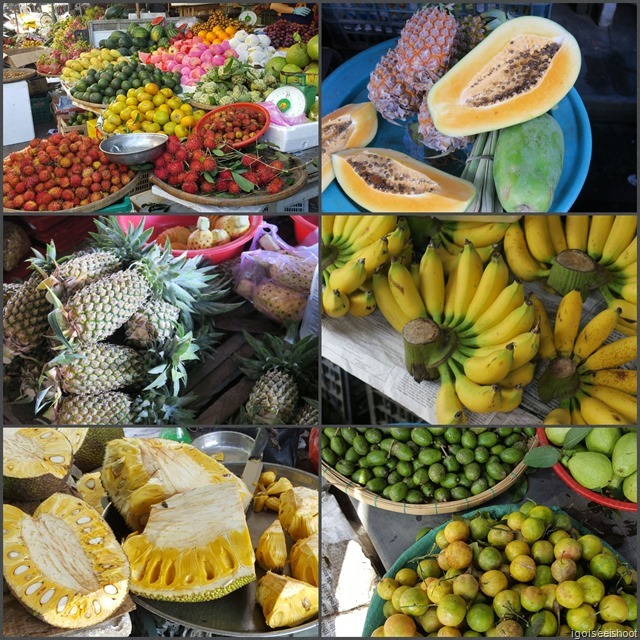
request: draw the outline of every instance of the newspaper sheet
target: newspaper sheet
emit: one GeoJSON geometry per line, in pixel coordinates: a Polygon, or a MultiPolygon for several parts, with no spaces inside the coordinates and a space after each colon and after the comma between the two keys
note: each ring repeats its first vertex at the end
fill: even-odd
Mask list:
{"type": "MultiPolygon", "coordinates": [[[[435,402],[440,383],[436,381],[415,382],[405,367],[402,337],[389,325],[380,312],[376,312],[364,318],[358,318],[348,315],[340,319],[322,318],[322,356],[393,400],[428,423],[436,424],[435,402]]],[[[526,387],[520,407],[513,412],[478,414],[466,410],[468,423],[478,425],[523,425],[540,424],[549,411],[558,406],[557,400],[547,405],[540,401],[537,395],[537,379],[542,372],[539,366],[536,372],[536,378],[526,387]]],[[[525,293],[535,293],[545,306],[552,326],[561,297],[540,283],[525,283],[525,293]]],[[[606,307],[603,299],[597,295],[591,295],[583,304],[581,326],[606,307]]],[[[625,337],[614,331],[606,342],[625,337]]]]}

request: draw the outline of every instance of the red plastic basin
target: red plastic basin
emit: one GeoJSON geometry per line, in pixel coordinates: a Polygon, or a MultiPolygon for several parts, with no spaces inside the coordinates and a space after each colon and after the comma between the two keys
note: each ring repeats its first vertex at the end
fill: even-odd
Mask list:
{"type": "Polygon", "coordinates": [[[198,122],[195,129],[196,133],[204,135],[205,129],[208,129],[207,123],[211,120],[218,114],[222,112],[228,112],[232,114],[240,108],[250,112],[258,113],[265,117],[265,124],[259,131],[255,132],[255,135],[249,139],[241,142],[235,142],[230,145],[234,148],[239,149],[247,146],[257,141],[265,132],[269,126],[270,122],[270,114],[265,108],[257,104],[251,103],[235,103],[228,105],[222,105],[217,107],[206,113],[198,122]]]}
{"type": "MultiPolygon", "coordinates": [[[[555,472],[568,487],[587,499],[612,509],[635,512],[637,511],[637,504],[631,502],[612,499],[587,489],[581,485],[573,478],[565,467],[559,462],[552,467],[555,472]]],[[[545,434],[544,427],[537,427],[538,438],[541,446],[549,445],[553,446],[549,441],[545,434]]]]}
{"type": "MultiPolygon", "coordinates": [[[[198,250],[172,250],[173,256],[179,256],[185,253],[190,258],[200,255],[210,262],[215,264],[220,263],[240,255],[244,247],[254,236],[263,219],[261,215],[249,216],[250,222],[250,228],[244,235],[226,244],[213,248],[198,250]]],[[[130,223],[137,226],[141,219],[145,218],[145,228],[153,227],[153,232],[150,239],[153,240],[164,231],[172,227],[183,226],[194,226],[199,216],[185,216],[181,215],[171,216],[164,215],[150,216],[117,216],[120,226],[125,230],[130,223]]]]}
{"type": "Polygon", "coordinates": [[[318,215],[292,215],[291,217],[294,222],[294,231],[297,243],[302,244],[309,234],[310,235],[318,226],[318,215]]]}

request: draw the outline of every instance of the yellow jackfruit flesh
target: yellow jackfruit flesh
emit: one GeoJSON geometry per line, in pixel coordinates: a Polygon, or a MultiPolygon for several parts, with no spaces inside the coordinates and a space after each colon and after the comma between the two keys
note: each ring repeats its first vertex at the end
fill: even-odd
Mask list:
{"type": "Polygon", "coordinates": [[[319,572],[319,548],[318,533],[316,532],[306,539],[302,539],[295,543],[291,550],[290,559],[291,569],[293,577],[301,581],[317,587],[319,584],[318,576],[319,572]]]}
{"type": "Polygon", "coordinates": [[[43,500],[54,493],[65,489],[72,464],[73,456],[72,445],[66,437],[53,428],[4,428],[3,433],[3,494],[5,499],[25,502],[43,500]]]}
{"type": "Polygon", "coordinates": [[[279,495],[293,488],[293,486],[289,479],[284,477],[275,482],[269,484],[266,488],[266,492],[269,496],[274,495],[279,495]]]}
{"type": "Polygon", "coordinates": [[[277,496],[267,496],[265,503],[265,507],[269,510],[276,512],[279,512],[280,502],[280,498],[277,496]]]}
{"type": "Polygon", "coordinates": [[[298,486],[287,491],[280,496],[279,519],[283,527],[293,539],[297,541],[310,536],[318,530],[318,492],[312,489],[298,486]]]}
{"type": "Polygon", "coordinates": [[[150,599],[188,602],[206,601],[220,598],[256,579],[254,552],[245,518],[243,505],[238,487],[235,483],[228,482],[199,487],[176,495],[152,507],[144,532],[131,534],[122,545],[131,565],[131,578],[130,591],[150,599]]]}
{"type": "Polygon", "coordinates": [[[85,474],[77,481],[76,486],[78,491],[83,500],[101,514],[104,508],[102,504],[102,498],[106,497],[106,493],[101,483],[100,476],[100,471],[85,474]]]}
{"type": "Polygon", "coordinates": [[[260,538],[256,550],[256,558],[258,565],[266,571],[270,570],[281,574],[287,560],[287,546],[284,532],[279,521],[275,520],[264,532],[260,538]]]}
{"type": "Polygon", "coordinates": [[[276,473],[273,471],[266,471],[261,473],[258,484],[263,486],[264,487],[276,481],[276,473]]]}
{"type": "Polygon", "coordinates": [[[101,476],[102,483],[110,499],[133,531],[141,531],[147,521],[151,507],[178,493],[213,484],[229,483],[238,488],[245,506],[249,504],[251,494],[242,481],[222,465],[191,445],[163,439],[123,439],[112,440],[107,444],[101,476]]]}
{"type": "Polygon", "coordinates": [[[316,616],[318,612],[318,589],[307,584],[286,576],[282,576],[268,571],[259,581],[256,596],[258,602],[262,607],[267,625],[272,628],[289,627],[296,626],[316,616]]]}
{"type": "Polygon", "coordinates": [[[13,506],[5,504],[3,508],[3,574],[7,584],[18,600],[35,616],[54,626],[72,629],[92,626],[110,617],[120,606],[127,595],[130,570],[126,556],[107,523],[87,503],[70,495],[56,493],[39,505],[32,517],[13,506]]]}

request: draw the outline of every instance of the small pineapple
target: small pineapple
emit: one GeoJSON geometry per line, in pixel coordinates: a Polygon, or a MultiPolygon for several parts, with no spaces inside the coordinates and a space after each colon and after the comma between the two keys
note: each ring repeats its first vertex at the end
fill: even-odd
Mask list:
{"type": "Polygon", "coordinates": [[[293,420],[293,424],[299,425],[318,426],[318,408],[308,403],[305,403],[298,408],[293,420]]]}
{"type": "Polygon", "coordinates": [[[207,217],[202,216],[198,218],[196,230],[189,235],[187,245],[189,250],[209,248],[213,246],[214,238],[213,234],[210,230],[210,223],[207,217]]]}
{"type": "Polygon", "coordinates": [[[4,221],[3,224],[3,269],[8,272],[12,271],[29,252],[30,244],[29,238],[22,227],[11,222],[4,221]]]}
{"type": "Polygon", "coordinates": [[[447,136],[439,132],[436,128],[429,113],[426,96],[419,108],[418,117],[418,130],[423,144],[428,148],[439,151],[443,153],[449,153],[459,149],[465,149],[470,143],[472,138],[466,137],[457,137],[447,136]]]}
{"type": "Polygon", "coordinates": [[[181,312],[176,306],[162,300],[152,298],[134,313],[125,325],[126,337],[127,342],[138,348],[148,347],[156,340],[163,340],[171,336],[174,332],[181,312]]]}
{"type": "Polygon", "coordinates": [[[268,371],[258,379],[246,404],[246,410],[253,424],[285,425],[291,423],[299,395],[297,384],[293,376],[279,369],[273,369],[268,371]]]}
{"type": "Polygon", "coordinates": [[[281,286],[265,279],[253,289],[253,304],[259,312],[281,323],[289,321],[299,322],[303,317],[307,302],[307,296],[286,287],[281,286]]]}
{"type": "Polygon", "coordinates": [[[224,230],[232,240],[240,237],[248,231],[250,227],[250,220],[248,215],[229,215],[227,216],[220,216],[215,220],[214,229],[224,230]]]}
{"type": "Polygon", "coordinates": [[[52,415],[54,419],[53,424],[60,425],[114,425],[131,424],[133,416],[131,409],[132,405],[132,398],[124,393],[113,391],[108,393],[73,395],[64,398],[58,408],[52,415]]]}
{"type": "Polygon", "coordinates": [[[276,264],[271,264],[268,266],[269,276],[272,282],[289,288],[300,293],[309,294],[316,265],[315,260],[309,260],[295,256],[288,256],[287,260],[276,264]]]}
{"type": "Polygon", "coordinates": [[[6,305],[9,300],[23,285],[22,283],[3,283],[3,299],[2,297],[3,306],[6,305]]]}

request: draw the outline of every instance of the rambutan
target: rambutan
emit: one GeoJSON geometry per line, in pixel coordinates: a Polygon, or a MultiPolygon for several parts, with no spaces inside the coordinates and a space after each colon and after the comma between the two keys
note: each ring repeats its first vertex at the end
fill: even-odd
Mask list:
{"type": "Polygon", "coordinates": [[[177,174],[170,174],[168,178],[168,183],[172,186],[176,186],[180,184],[180,181],[177,174]]]}
{"type": "Polygon", "coordinates": [[[203,166],[205,171],[210,172],[215,171],[217,167],[217,164],[214,158],[206,157],[203,161],[203,166]]]}
{"type": "Polygon", "coordinates": [[[163,166],[156,166],[154,170],[154,174],[158,178],[163,181],[166,181],[169,176],[169,173],[167,168],[163,166]]]}
{"type": "Polygon", "coordinates": [[[213,192],[216,188],[216,184],[212,182],[209,182],[205,180],[205,181],[201,182],[200,187],[201,192],[204,193],[209,193],[213,192]]]}
{"type": "Polygon", "coordinates": [[[206,157],[207,157],[205,152],[201,149],[195,150],[192,156],[192,160],[203,162],[206,157]]]}
{"type": "Polygon", "coordinates": [[[232,178],[232,174],[230,170],[225,170],[220,171],[219,176],[218,174],[219,179],[226,180],[231,180],[232,178]]]}
{"type": "Polygon", "coordinates": [[[241,189],[239,185],[235,182],[231,181],[228,188],[229,193],[236,195],[241,193],[241,189]]]}
{"type": "Polygon", "coordinates": [[[284,185],[284,183],[281,179],[276,177],[267,185],[266,190],[268,194],[275,194],[281,191],[284,185]]]}
{"type": "Polygon", "coordinates": [[[198,178],[198,173],[192,170],[184,173],[184,182],[197,182],[198,178]]]}
{"type": "Polygon", "coordinates": [[[254,184],[257,185],[259,184],[259,180],[258,176],[255,172],[248,170],[250,171],[247,171],[242,174],[244,178],[248,180],[254,184]]]}
{"type": "Polygon", "coordinates": [[[167,163],[164,157],[164,156],[163,154],[162,156],[158,157],[154,162],[155,167],[165,167],[167,163]]]}
{"type": "Polygon", "coordinates": [[[274,160],[270,163],[271,167],[275,169],[280,170],[284,169],[284,163],[280,160],[274,160]]]}
{"type": "Polygon", "coordinates": [[[193,172],[197,174],[201,174],[204,170],[204,166],[202,162],[198,160],[192,160],[189,165],[190,172],[193,172]]]}
{"type": "Polygon", "coordinates": [[[219,192],[227,192],[229,188],[230,180],[218,179],[216,182],[216,191],[219,192]]]}
{"type": "Polygon", "coordinates": [[[178,160],[182,162],[187,161],[189,158],[189,153],[187,149],[183,147],[181,147],[175,154],[176,160],[178,160]]]}
{"type": "Polygon", "coordinates": [[[174,154],[181,148],[181,144],[180,140],[177,136],[173,134],[169,136],[166,149],[170,154],[174,154]]]}
{"type": "Polygon", "coordinates": [[[198,191],[198,187],[196,183],[191,181],[187,181],[182,184],[181,189],[186,192],[192,194],[196,194],[198,191]]]}
{"type": "Polygon", "coordinates": [[[202,149],[202,142],[197,134],[191,134],[187,139],[185,144],[185,148],[189,151],[194,151],[202,149]]]}
{"type": "Polygon", "coordinates": [[[242,156],[241,164],[246,167],[251,167],[258,159],[257,157],[250,154],[247,154],[242,156]]]}
{"type": "Polygon", "coordinates": [[[39,179],[38,176],[34,175],[26,178],[24,181],[25,184],[28,189],[33,189],[39,183],[39,179]]]}
{"type": "Polygon", "coordinates": [[[70,186],[74,188],[79,187],[81,186],[82,178],[80,175],[74,174],[70,176],[70,186]]]}
{"type": "Polygon", "coordinates": [[[176,175],[182,171],[183,167],[182,162],[175,161],[171,161],[167,166],[168,172],[171,175],[176,175]]]}

